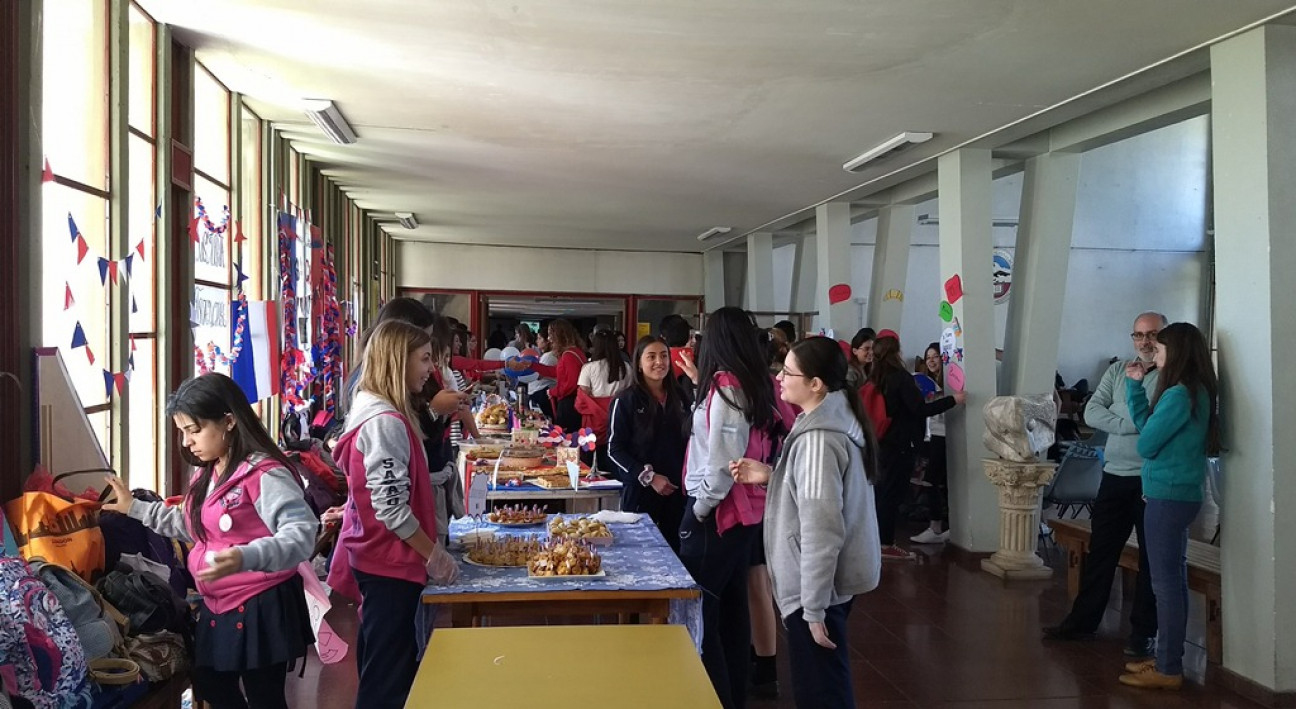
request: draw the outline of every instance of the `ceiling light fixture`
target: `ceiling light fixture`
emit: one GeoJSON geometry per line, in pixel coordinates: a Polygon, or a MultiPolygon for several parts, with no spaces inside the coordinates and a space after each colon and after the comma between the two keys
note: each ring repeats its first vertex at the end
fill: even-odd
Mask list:
{"type": "Polygon", "coordinates": [[[880,144],[843,164],[842,169],[848,172],[858,172],[868,163],[879,160],[911,145],[926,142],[932,138],[933,134],[929,132],[910,132],[906,131],[880,144]]]}
{"type": "Polygon", "coordinates": [[[697,236],[697,241],[704,241],[718,235],[727,234],[732,231],[732,227],[722,226],[717,226],[711,228],[697,236]]]}
{"type": "Polygon", "coordinates": [[[340,144],[352,144],[356,142],[357,138],[355,131],[331,100],[319,99],[308,99],[303,102],[303,108],[308,117],[334,142],[340,144]]]}
{"type": "MultiPolygon", "coordinates": [[[[1015,218],[1005,217],[999,218],[992,218],[992,226],[997,227],[1019,227],[1019,220],[1015,218]]],[[[931,214],[920,214],[917,218],[917,225],[939,225],[939,216],[931,214]]]]}
{"type": "Polygon", "coordinates": [[[405,212],[394,213],[394,215],[399,221],[402,226],[407,229],[414,229],[418,227],[418,222],[413,213],[405,212]]]}

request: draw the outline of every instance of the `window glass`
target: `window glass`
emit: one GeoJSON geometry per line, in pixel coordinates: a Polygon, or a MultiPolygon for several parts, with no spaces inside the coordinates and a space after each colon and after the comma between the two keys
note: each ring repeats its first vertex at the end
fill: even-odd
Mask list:
{"type": "Polygon", "coordinates": [[[129,85],[128,120],[130,126],[150,136],[154,135],[155,35],[154,22],[133,3],[129,9],[129,85]]]}
{"type": "Polygon", "coordinates": [[[100,189],[108,188],[108,76],[105,58],[107,54],[106,5],[105,0],[44,0],[42,70],[42,148],[54,174],[100,189]]]}
{"type": "Polygon", "coordinates": [[[129,431],[130,471],[121,471],[131,489],[139,487],[156,490],[162,490],[166,482],[158,478],[156,454],[158,444],[157,429],[159,422],[156,398],[153,384],[155,379],[156,340],[150,338],[137,338],[133,354],[134,370],[128,386],[129,400],[129,431]]]}
{"type": "Polygon", "coordinates": [[[196,168],[223,184],[229,184],[229,127],[230,123],[229,92],[209,73],[200,64],[194,74],[194,163],[196,168]]]}
{"type": "Polygon", "coordinates": [[[131,302],[129,314],[130,332],[135,333],[154,331],[155,305],[154,285],[155,279],[156,210],[157,204],[154,189],[154,145],[146,140],[132,134],[129,139],[130,181],[128,216],[129,254],[132,258],[130,289],[131,302]]]}
{"type": "Polygon", "coordinates": [[[110,258],[105,252],[108,224],[107,201],[96,196],[54,184],[46,184],[42,196],[42,284],[42,343],[59,349],[84,407],[106,402],[102,370],[108,366],[108,291],[101,279],[100,260],[110,258]],[[84,258],[77,264],[82,248],[84,242],[84,258]],[[73,227],[80,236],[74,238],[73,227]]]}

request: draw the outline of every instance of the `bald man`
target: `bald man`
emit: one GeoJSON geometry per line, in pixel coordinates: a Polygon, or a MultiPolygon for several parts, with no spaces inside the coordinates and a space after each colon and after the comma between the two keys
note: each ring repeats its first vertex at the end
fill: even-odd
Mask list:
{"type": "MultiPolygon", "coordinates": [[[[1080,589],[1069,614],[1060,624],[1044,629],[1045,639],[1068,641],[1092,638],[1107,607],[1116,569],[1131,531],[1136,531],[1140,549],[1140,564],[1130,616],[1131,631],[1125,652],[1130,657],[1150,657],[1154,655],[1157,630],[1156,604],[1150,582],[1143,524],[1144,503],[1140,476],[1143,460],[1137,453],[1138,431],[1130,415],[1124,394],[1125,369],[1130,360],[1114,362],[1106,371],[1085,409],[1085,423],[1108,434],[1104,455],[1103,477],[1092,510],[1092,531],[1089,554],[1085,559],[1080,589]]],[[[1148,368],[1144,386],[1154,391],[1157,374],[1154,362],[1157,332],[1168,323],[1161,313],[1146,312],[1136,318],[1130,335],[1139,360],[1148,368]]]]}

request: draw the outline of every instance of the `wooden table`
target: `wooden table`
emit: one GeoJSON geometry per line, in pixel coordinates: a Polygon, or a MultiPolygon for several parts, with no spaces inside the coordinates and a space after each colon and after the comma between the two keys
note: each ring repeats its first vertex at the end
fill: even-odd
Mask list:
{"type": "Polygon", "coordinates": [[[627,626],[607,625],[439,629],[434,632],[410,693],[406,707],[517,707],[527,709],[564,709],[599,706],[627,708],[717,709],[721,706],[688,633],[680,626],[627,626]]]}
{"type": "MultiPolygon", "coordinates": [[[[1222,662],[1223,633],[1222,628],[1222,586],[1220,576],[1220,548],[1200,541],[1189,539],[1187,550],[1187,578],[1189,589],[1203,594],[1206,601],[1206,648],[1208,661],[1217,664],[1222,662]]],[[[1088,555],[1091,532],[1091,521],[1086,519],[1065,520],[1053,519],[1048,521],[1058,545],[1067,550],[1069,598],[1073,599],[1078,595],[1084,560],[1088,555]]],[[[1137,572],[1139,568],[1139,549],[1136,535],[1132,533],[1122,552],[1119,567],[1137,572]]]]}

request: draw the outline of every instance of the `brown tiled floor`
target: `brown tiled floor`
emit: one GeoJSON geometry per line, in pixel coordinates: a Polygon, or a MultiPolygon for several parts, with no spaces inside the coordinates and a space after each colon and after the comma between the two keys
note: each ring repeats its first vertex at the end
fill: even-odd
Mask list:
{"type": "MultiPolygon", "coordinates": [[[[1201,646],[1201,613],[1196,607],[1189,629],[1190,647],[1186,659],[1192,684],[1180,693],[1152,693],[1123,687],[1117,682],[1124,660],[1121,651],[1125,628],[1117,608],[1110,608],[1097,640],[1078,643],[1046,643],[1041,640],[1040,629],[1059,620],[1068,609],[1063,575],[1047,582],[1005,584],[979,570],[979,557],[938,547],[924,547],[917,563],[885,563],[881,588],[857,600],[850,620],[855,694],[860,707],[1025,707],[1035,709],[1153,707],[1199,707],[1240,708],[1260,706],[1212,686],[1202,686],[1205,659],[1201,646]]],[[[303,679],[289,678],[289,699],[292,707],[344,708],[354,704],[356,676],[351,660],[324,668],[312,657],[303,679]]],[[[355,637],[354,607],[338,607],[328,616],[334,627],[348,639],[355,637]]],[[[779,662],[785,695],[779,701],[750,701],[752,709],[792,707],[786,657],[779,662]]],[[[1113,596],[1113,606],[1119,606],[1121,585],[1118,579],[1113,596]]]]}

